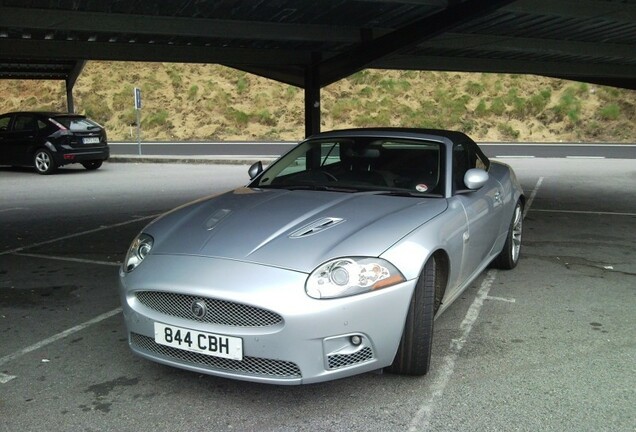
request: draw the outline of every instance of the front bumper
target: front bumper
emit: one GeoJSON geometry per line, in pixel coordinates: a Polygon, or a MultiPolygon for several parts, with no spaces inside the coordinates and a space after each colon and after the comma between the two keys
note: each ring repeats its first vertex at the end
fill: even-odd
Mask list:
{"type": "Polygon", "coordinates": [[[319,300],[308,297],[304,289],[306,274],[262,265],[196,256],[151,255],[132,273],[121,273],[120,282],[121,297],[130,346],[135,353],[161,363],[198,372],[242,380],[280,384],[303,384],[331,380],[378,369],[392,364],[401,336],[408,307],[416,280],[410,281],[375,292],[341,299],[319,300]],[[205,332],[242,338],[244,360],[229,360],[158,344],[154,340],[154,322],[205,332]],[[231,321],[202,322],[188,311],[192,299],[206,299],[218,304],[238,305],[237,314],[247,318],[237,323],[226,312],[219,313],[231,321]],[[280,320],[267,320],[266,325],[250,323],[248,317],[256,309],[279,316],[280,320]],[[142,293],[150,293],[158,302],[147,302],[142,293]],[[360,336],[360,345],[351,344],[353,335],[360,336]]]}

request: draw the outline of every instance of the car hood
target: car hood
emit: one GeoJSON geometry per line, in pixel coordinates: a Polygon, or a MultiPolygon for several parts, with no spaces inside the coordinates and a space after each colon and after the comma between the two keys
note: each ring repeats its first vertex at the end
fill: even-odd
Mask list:
{"type": "Polygon", "coordinates": [[[429,198],[389,196],[371,192],[346,193],[319,191],[239,188],[231,192],[203,199],[176,209],[162,216],[149,225],[145,231],[156,239],[151,254],[178,254],[214,257],[251,262],[309,273],[322,263],[330,259],[345,256],[378,256],[408,233],[445,210],[448,204],[444,198],[429,198]]]}

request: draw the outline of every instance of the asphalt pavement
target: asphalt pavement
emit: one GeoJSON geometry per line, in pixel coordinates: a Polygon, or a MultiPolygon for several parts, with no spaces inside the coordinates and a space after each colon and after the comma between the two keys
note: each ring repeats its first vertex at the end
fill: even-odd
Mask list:
{"type": "MultiPolygon", "coordinates": [[[[0,168],[0,431],[331,431],[635,431],[636,419],[636,282],[636,167],[632,160],[508,158],[501,160],[513,166],[529,199],[521,261],[514,271],[488,270],[435,322],[432,373],[420,378],[371,373],[332,382],[298,387],[283,387],[228,380],[175,369],[135,357],[128,349],[117,289],[117,268],[132,238],[152,217],[183,203],[247,183],[247,165],[108,163],[93,173],[72,165],[51,176],[40,176],[27,169],[0,168]]],[[[391,319],[388,313],[377,319],[391,319]]]]}

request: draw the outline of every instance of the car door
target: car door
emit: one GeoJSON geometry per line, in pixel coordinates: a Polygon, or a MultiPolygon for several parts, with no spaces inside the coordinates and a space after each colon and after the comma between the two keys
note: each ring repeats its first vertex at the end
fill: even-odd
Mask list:
{"type": "Polygon", "coordinates": [[[11,150],[10,145],[10,140],[11,136],[10,129],[12,116],[11,114],[7,114],[0,117],[0,164],[12,164],[10,154],[11,150]]]}
{"type": "Polygon", "coordinates": [[[467,226],[463,236],[464,243],[461,270],[461,280],[464,281],[469,278],[489,260],[494,245],[498,235],[503,215],[503,189],[501,184],[491,175],[486,184],[478,190],[469,190],[465,185],[463,179],[467,169],[478,168],[486,169],[488,162],[480,155],[476,153],[473,147],[465,143],[455,143],[453,150],[453,188],[454,198],[458,200],[464,208],[466,214],[467,226]]]}
{"type": "Polygon", "coordinates": [[[27,165],[32,163],[32,155],[38,136],[38,132],[37,119],[35,115],[26,113],[15,114],[12,124],[8,139],[8,154],[11,159],[13,164],[20,165],[27,165]]]}

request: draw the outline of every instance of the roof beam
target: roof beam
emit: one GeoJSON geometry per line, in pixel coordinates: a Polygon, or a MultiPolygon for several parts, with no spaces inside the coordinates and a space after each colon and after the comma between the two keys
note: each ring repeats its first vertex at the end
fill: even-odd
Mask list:
{"type": "MultiPolygon", "coordinates": [[[[172,37],[187,37],[237,39],[255,39],[293,41],[336,42],[353,43],[361,40],[360,30],[356,28],[328,25],[316,25],[260,22],[194,18],[87,12],[77,11],[0,6],[0,27],[52,31],[98,33],[112,34],[117,33],[172,37]]],[[[386,33],[388,30],[379,29],[378,34],[386,33]]]]}
{"type": "Polygon", "coordinates": [[[304,76],[305,72],[305,67],[269,67],[265,68],[261,67],[246,65],[247,66],[241,65],[225,64],[225,66],[270,79],[286,84],[292,85],[300,88],[304,88],[305,82],[304,76]]]}
{"type": "Polygon", "coordinates": [[[42,70],[26,72],[24,71],[0,70],[0,79],[32,80],[66,80],[66,75],[65,73],[46,71],[42,70]]]}
{"type": "Polygon", "coordinates": [[[310,61],[311,55],[302,51],[284,50],[265,50],[241,48],[220,48],[163,44],[135,43],[115,43],[99,42],[40,40],[24,39],[17,40],[13,39],[0,38],[0,50],[4,58],[36,60],[54,59],[58,60],[83,60],[132,61],[202,63],[213,63],[247,65],[259,64],[264,66],[279,65],[283,66],[296,64],[305,65],[310,61]]]}
{"type": "Polygon", "coordinates": [[[623,2],[612,2],[593,0],[519,0],[504,7],[500,10],[507,12],[520,13],[538,15],[549,15],[567,18],[587,19],[585,18],[600,18],[610,20],[619,23],[628,23],[632,24],[636,19],[636,5],[623,2]]]}
{"type": "Polygon", "coordinates": [[[565,40],[544,39],[490,35],[454,33],[444,33],[443,35],[419,44],[418,48],[452,49],[511,52],[519,52],[549,55],[553,54],[578,56],[601,57],[630,58],[634,56],[633,46],[606,43],[588,42],[565,40]]]}
{"type": "Polygon", "coordinates": [[[360,2],[380,3],[399,4],[412,5],[429,6],[433,6],[442,8],[446,8],[449,4],[449,0],[357,0],[360,2]]]}
{"type": "Polygon", "coordinates": [[[455,2],[447,8],[422,18],[395,31],[367,42],[360,43],[356,48],[342,53],[324,61],[320,65],[321,85],[325,86],[365,68],[375,61],[382,58],[412,47],[425,40],[439,35],[469,21],[489,14],[515,0],[466,0],[462,2],[455,2]]]}

